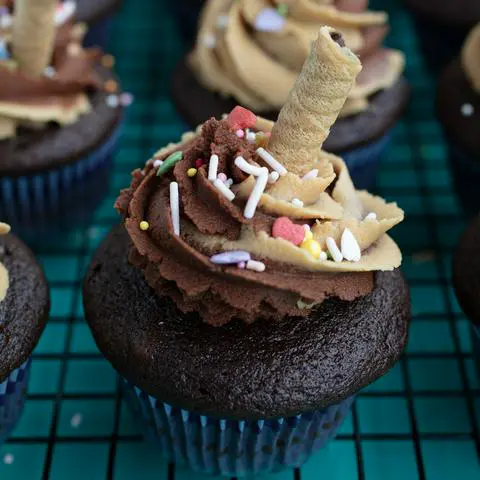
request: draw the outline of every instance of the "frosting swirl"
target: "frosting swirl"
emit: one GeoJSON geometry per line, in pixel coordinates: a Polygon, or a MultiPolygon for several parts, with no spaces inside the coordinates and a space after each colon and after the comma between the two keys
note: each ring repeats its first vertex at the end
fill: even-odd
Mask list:
{"type": "Polygon", "coordinates": [[[279,110],[283,105],[298,75],[320,26],[330,24],[344,36],[346,44],[362,58],[363,68],[340,113],[341,118],[368,110],[370,96],[395,84],[403,73],[405,62],[404,54],[399,51],[381,47],[382,42],[388,30],[387,15],[383,12],[373,12],[366,10],[368,2],[364,0],[239,0],[208,0],[202,15],[196,46],[190,57],[190,63],[199,80],[208,88],[223,95],[232,96],[245,106],[257,112],[279,110]]]}
{"type": "Polygon", "coordinates": [[[470,33],[463,47],[461,54],[461,61],[463,69],[472,87],[476,93],[480,94],[480,23],[478,23],[474,29],[470,33]]]}

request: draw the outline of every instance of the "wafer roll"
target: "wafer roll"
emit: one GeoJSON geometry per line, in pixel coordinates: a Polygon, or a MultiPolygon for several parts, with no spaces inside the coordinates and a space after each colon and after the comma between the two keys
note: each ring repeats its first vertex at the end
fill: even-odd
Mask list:
{"type": "Polygon", "coordinates": [[[12,43],[13,55],[18,64],[19,69],[28,75],[36,77],[42,75],[45,69],[49,65],[51,58],[53,49],[55,34],[55,24],[56,0],[17,0],[15,4],[15,15],[13,25],[12,43]]]}
{"type": "Polygon", "coordinates": [[[468,37],[463,48],[461,56],[462,66],[466,74],[474,89],[475,90],[480,93],[480,22],[471,32],[468,37]]]}
{"type": "Polygon", "coordinates": [[[318,153],[322,145],[328,136],[330,129],[336,120],[361,69],[361,62],[353,52],[344,46],[343,39],[340,34],[330,27],[322,27],[298,78],[285,104],[281,110],[277,121],[273,128],[268,150],[290,171],[294,173],[301,173],[318,153]]]}

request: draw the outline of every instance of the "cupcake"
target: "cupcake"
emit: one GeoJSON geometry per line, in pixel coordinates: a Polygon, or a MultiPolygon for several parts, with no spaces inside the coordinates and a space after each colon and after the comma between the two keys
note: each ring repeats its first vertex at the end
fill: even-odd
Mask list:
{"type": "Polygon", "coordinates": [[[206,0],[175,0],[177,1],[168,2],[177,23],[177,29],[183,40],[186,45],[190,45],[193,43],[196,33],[197,25],[200,12],[206,0]]]}
{"type": "Polygon", "coordinates": [[[480,76],[480,22],[471,32],[462,50],[461,55],[450,64],[442,74],[439,80],[436,103],[438,116],[443,128],[448,146],[449,157],[455,189],[463,208],[467,213],[476,214],[480,211],[480,200],[477,186],[480,181],[480,76]]]}
{"type": "Polygon", "coordinates": [[[12,25],[0,32],[4,41],[0,44],[0,154],[0,213],[16,229],[35,231],[43,228],[50,232],[53,226],[62,228],[88,216],[106,191],[108,172],[121,130],[124,105],[130,102],[128,95],[120,94],[118,82],[110,69],[113,58],[95,49],[84,49],[81,45],[84,29],[67,19],[64,23],[55,25],[56,2],[52,0],[18,0],[12,25]]]}
{"type": "Polygon", "coordinates": [[[461,307],[470,321],[474,351],[478,372],[480,376],[480,302],[478,293],[480,289],[479,278],[480,280],[480,258],[478,254],[478,246],[480,242],[480,216],[477,215],[463,235],[457,247],[453,260],[453,284],[457,298],[461,307]]]}
{"type": "Polygon", "coordinates": [[[398,268],[402,254],[386,232],[404,218],[402,210],[378,197],[355,190],[343,160],[320,149],[361,69],[360,61],[344,44],[340,33],[323,26],[276,124],[238,106],[223,120],[211,118],[194,133],[185,134],[180,142],[163,148],[140,170],[134,171],[131,186],[123,191],[115,204],[125,222],[111,232],[95,254],[84,281],[84,310],[98,347],[120,374],[129,405],[149,438],[156,442],[160,453],[173,462],[185,463],[198,472],[236,476],[269,472],[300,465],[333,437],[359,390],[387,372],[398,359],[405,345],[410,314],[408,289],[398,268]]]}
{"type": "Polygon", "coordinates": [[[296,2],[209,0],[202,14],[197,41],[193,52],[179,64],[173,75],[172,97],[180,114],[189,126],[198,125],[213,115],[217,117],[231,110],[237,103],[265,117],[275,120],[291,89],[309,52],[310,45],[319,27],[326,24],[331,25],[341,32],[347,45],[361,57],[363,64],[363,70],[340,112],[340,116],[324,146],[327,151],[343,157],[357,188],[373,187],[379,158],[387,146],[392,128],[402,113],[408,99],[409,89],[402,75],[405,64],[404,55],[398,51],[381,47],[388,28],[385,12],[373,12],[366,10],[366,2],[316,2],[312,0],[300,0],[296,2]]]}
{"type": "Polygon", "coordinates": [[[432,71],[436,73],[443,69],[458,53],[468,33],[475,24],[480,21],[480,3],[476,0],[460,0],[455,2],[446,0],[405,0],[405,3],[413,13],[417,32],[426,65],[432,71]]]}
{"type": "Polygon", "coordinates": [[[36,261],[32,253],[21,240],[8,233],[11,228],[7,225],[0,222],[0,378],[0,444],[4,442],[19,420],[23,408],[31,363],[30,356],[45,326],[49,310],[49,293],[47,284],[41,268],[36,261]]]}

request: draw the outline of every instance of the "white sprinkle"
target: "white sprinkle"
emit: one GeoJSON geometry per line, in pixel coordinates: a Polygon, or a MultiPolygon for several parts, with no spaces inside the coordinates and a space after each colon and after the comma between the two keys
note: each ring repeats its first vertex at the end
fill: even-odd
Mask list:
{"type": "Polygon", "coordinates": [[[217,178],[217,174],[219,159],[218,155],[213,154],[210,158],[208,173],[208,180],[212,181],[212,182],[217,178]]]}
{"type": "Polygon", "coordinates": [[[227,181],[227,177],[225,173],[221,172],[219,174],[218,172],[217,178],[223,182],[226,182],[227,181]]]}
{"type": "Polygon", "coordinates": [[[256,140],[256,133],[254,132],[248,131],[246,134],[246,140],[247,140],[249,144],[254,144],[256,140]]]}
{"type": "Polygon", "coordinates": [[[250,175],[259,176],[263,173],[263,169],[261,167],[257,167],[247,162],[243,157],[240,156],[236,158],[234,162],[237,167],[245,173],[246,173],[250,175]]]}
{"type": "Polygon", "coordinates": [[[221,117],[222,119],[223,120],[224,120],[228,118],[228,114],[224,113],[224,115],[223,113],[221,117]]]}
{"type": "Polygon", "coordinates": [[[8,453],[4,455],[3,460],[4,464],[9,465],[13,464],[13,463],[15,459],[14,455],[10,453],[8,453]]]}
{"type": "Polygon", "coordinates": [[[302,180],[308,180],[312,179],[317,178],[318,174],[318,169],[314,169],[310,171],[303,176],[302,180]]]}
{"type": "Polygon", "coordinates": [[[345,228],[341,238],[341,252],[344,258],[348,261],[358,262],[361,258],[361,250],[359,245],[355,237],[351,231],[347,228],[345,228]]]}
{"type": "Polygon", "coordinates": [[[278,172],[280,176],[282,176],[286,175],[287,171],[284,166],[279,163],[273,156],[262,147],[261,147],[256,150],[256,153],[274,170],[278,172]]]}
{"type": "Polygon", "coordinates": [[[170,200],[171,216],[172,220],[173,228],[175,235],[180,235],[180,223],[179,200],[179,187],[177,182],[170,182],[170,200]]]}
{"type": "Polygon", "coordinates": [[[9,15],[4,15],[0,16],[0,28],[6,28],[4,29],[11,27],[13,22],[12,16],[8,14],[9,15]]]}
{"type": "Polygon", "coordinates": [[[249,270],[255,271],[258,272],[264,272],[266,267],[265,268],[265,264],[262,262],[257,261],[253,260],[249,260],[246,264],[246,268],[249,270]]]}
{"type": "Polygon", "coordinates": [[[229,16],[225,14],[221,15],[219,15],[217,19],[217,27],[221,29],[225,29],[228,26],[229,22],[229,16]]]}
{"type": "Polygon", "coordinates": [[[304,224],[303,227],[305,231],[306,232],[310,232],[311,230],[310,226],[308,224],[304,224]]]}
{"type": "Polygon", "coordinates": [[[304,205],[303,201],[297,198],[293,198],[291,201],[292,204],[297,207],[302,208],[304,205]]]}
{"type": "Polygon", "coordinates": [[[46,66],[44,70],[44,75],[49,78],[53,78],[56,73],[56,71],[54,67],[52,66],[46,66]]]}
{"type": "Polygon", "coordinates": [[[223,182],[229,187],[231,187],[233,184],[233,180],[232,178],[228,178],[226,182],[223,182]]]}
{"type": "Polygon", "coordinates": [[[461,106],[461,112],[463,116],[468,117],[472,116],[474,113],[474,109],[473,105],[469,103],[466,103],[461,106]]]}
{"type": "Polygon", "coordinates": [[[256,209],[263,193],[265,189],[268,179],[268,169],[264,167],[262,169],[263,173],[258,176],[255,184],[245,207],[244,214],[245,218],[251,219],[255,215],[256,209]]]}
{"type": "Polygon", "coordinates": [[[82,415],[79,413],[75,413],[72,417],[70,423],[73,428],[78,428],[81,424],[83,420],[83,419],[82,415]]]}
{"type": "Polygon", "coordinates": [[[327,237],[326,242],[327,247],[332,257],[335,262],[340,262],[343,260],[343,256],[336,243],[334,238],[330,237],[327,237]]]}
{"type": "Polygon", "coordinates": [[[272,184],[276,182],[279,178],[279,173],[275,171],[269,173],[268,183],[272,184]]]}
{"type": "Polygon", "coordinates": [[[326,261],[328,257],[327,258],[327,254],[323,251],[320,252],[319,260],[324,261],[326,261]]]}
{"type": "Polygon", "coordinates": [[[229,201],[233,201],[234,197],[235,199],[235,194],[227,187],[223,181],[217,178],[213,181],[213,185],[221,192],[229,201]]]}
{"type": "Polygon", "coordinates": [[[153,167],[156,168],[160,167],[163,163],[163,161],[158,159],[156,159],[153,163],[153,167]]]}
{"type": "Polygon", "coordinates": [[[113,94],[111,94],[106,97],[106,102],[109,107],[114,108],[118,107],[119,103],[119,99],[117,95],[113,94]]]}
{"type": "Polygon", "coordinates": [[[375,212],[369,212],[364,219],[366,221],[373,221],[377,220],[377,216],[375,212]]]}
{"type": "Polygon", "coordinates": [[[255,29],[261,32],[278,32],[282,30],[286,24],[286,20],[276,9],[272,8],[264,8],[256,16],[254,25],[255,29]]]}
{"type": "Polygon", "coordinates": [[[202,42],[204,46],[211,49],[215,48],[216,44],[216,37],[215,35],[210,33],[211,34],[205,34],[202,38],[202,42]]]}

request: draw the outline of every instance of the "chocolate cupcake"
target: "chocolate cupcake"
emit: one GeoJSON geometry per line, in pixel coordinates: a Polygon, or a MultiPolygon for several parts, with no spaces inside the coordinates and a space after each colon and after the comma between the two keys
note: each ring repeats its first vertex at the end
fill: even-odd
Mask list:
{"type": "Polygon", "coordinates": [[[8,233],[10,229],[8,225],[0,223],[0,381],[0,445],[4,442],[19,420],[23,408],[31,363],[30,356],[39,339],[48,316],[49,308],[49,294],[47,284],[41,268],[36,261],[31,251],[16,237],[8,233]]]}
{"type": "Polygon", "coordinates": [[[366,10],[366,1],[349,2],[337,0],[335,4],[321,5],[311,0],[288,2],[262,0],[258,1],[208,0],[202,15],[196,44],[192,53],[181,61],[174,73],[172,83],[172,96],[179,113],[190,127],[198,125],[213,115],[217,117],[230,110],[238,103],[260,115],[275,120],[296,79],[319,27],[327,23],[343,34],[346,44],[362,58],[363,70],[340,112],[340,116],[324,146],[327,151],[340,155],[346,162],[355,185],[360,189],[374,185],[379,158],[389,143],[391,129],[402,113],[409,97],[409,89],[403,76],[405,58],[401,52],[381,47],[383,40],[388,31],[387,16],[384,12],[373,12],[366,10]]]}
{"type": "Polygon", "coordinates": [[[480,258],[478,254],[478,247],[480,243],[480,216],[477,215],[472,222],[460,240],[453,259],[453,283],[456,295],[460,305],[471,323],[474,352],[479,375],[480,375],[480,301],[479,297],[480,285],[479,281],[480,277],[480,258]]]}
{"type": "Polygon", "coordinates": [[[437,111],[439,119],[443,127],[448,146],[449,157],[456,192],[465,211],[470,214],[477,214],[480,210],[480,199],[478,195],[478,185],[480,181],[480,39],[480,23],[472,31],[467,40],[459,57],[448,66],[440,77],[437,94],[437,111]]]}
{"type": "Polygon", "coordinates": [[[120,94],[117,80],[109,68],[113,62],[112,56],[103,56],[98,49],[84,49],[81,45],[84,29],[67,18],[64,23],[55,25],[56,2],[52,0],[18,0],[12,26],[0,31],[4,39],[4,49],[0,56],[0,156],[0,214],[16,229],[36,231],[42,228],[50,232],[53,226],[62,228],[87,216],[106,191],[107,175],[120,133],[123,115],[123,105],[130,102],[128,95],[120,94]]]}
{"type": "Polygon", "coordinates": [[[466,37],[475,24],[480,21],[480,3],[476,0],[461,0],[457,1],[443,0],[405,0],[405,3],[414,15],[415,24],[425,62],[428,68],[436,73],[443,69],[453,58],[457,56],[466,37]]]}
{"type": "Polygon", "coordinates": [[[160,452],[172,461],[185,463],[199,472],[237,476],[274,471],[300,465],[334,436],[359,390],[385,373],[398,359],[405,344],[410,313],[407,287],[399,270],[401,252],[385,232],[403,219],[403,210],[375,196],[355,190],[343,160],[320,149],[360,71],[360,61],[343,43],[337,32],[324,26],[275,125],[239,106],[223,120],[210,119],[195,132],[185,134],[181,142],[162,149],[140,170],[134,171],[131,186],[122,192],[116,204],[125,224],[113,230],[96,253],[84,281],[84,312],[99,348],[121,376],[129,405],[148,436],[156,441],[160,452]]]}

